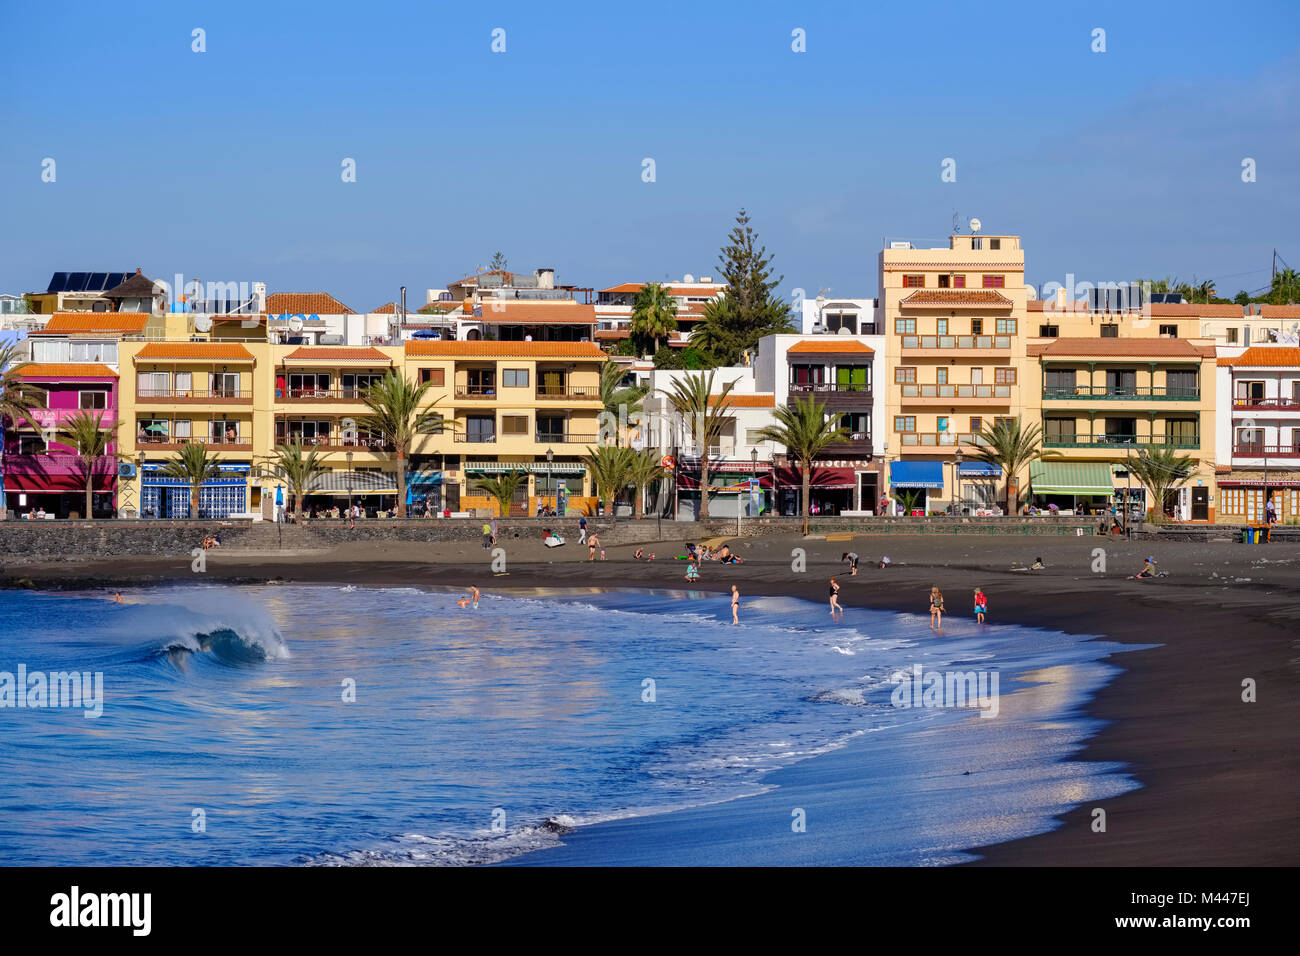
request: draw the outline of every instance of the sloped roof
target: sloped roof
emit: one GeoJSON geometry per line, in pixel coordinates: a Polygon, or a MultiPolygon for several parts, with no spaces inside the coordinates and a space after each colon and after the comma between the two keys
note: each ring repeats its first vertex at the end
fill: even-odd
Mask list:
{"type": "Polygon", "coordinates": [[[255,359],[251,352],[241,344],[207,342],[203,343],[181,342],[158,343],[146,344],[135,356],[136,360],[154,360],[245,361],[251,362],[255,359]]]}
{"type": "Polygon", "coordinates": [[[527,300],[484,301],[481,309],[482,315],[473,317],[485,324],[523,324],[527,325],[550,324],[581,324],[592,325],[596,323],[595,307],[570,300],[543,302],[527,300]]]}
{"type": "Polygon", "coordinates": [[[986,306],[1009,307],[1013,305],[1011,300],[994,289],[916,289],[913,293],[902,299],[899,305],[954,306],[986,306]]]}
{"type": "Polygon", "coordinates": [[[390,358],[378,349],[371,347],[321,346],[317,347],[299,347],[285,356],[285,361],[324,361],[347,362],[390,362],[390,358]]]}
{"type": "Polygon", "coordinates": [[[1046,343],[1031,343],[1027,345],[1027,354],[1049,357],[1069,356],[1074,357],[1103,359],[1111,357],[1142,357],[1198,359],[1216,354],[1214,345],[1196,346],[1184,339],[1165,337],[1098,337],[1060,337],[1046,343]]]}
{"type": "Polygon", "coordinates": [[[105,365],[97,363],[30,363],[18,369],[16,373],[21,377],[27,379],[47,378],[118,377],[118,373],[105,365]]]}
{"type": "Polygon", "coordinates": [[[1237,357],[1220,357],[1217,361],[1217,366],[1238,367],[1300,367],[1300,348],[1284,346],[1251,346],[1237,357]]]}
{"type": "Polygon", "coordinates": [[[354,311],[333,296],[324,292],[277,292],[267,296],[267,312],[273,314],[348,314],[354,311]]]}
{"type": "MultiPolygon", "coordinates": [[[[771,394],[737,394],[733,392],[727,396],[729,407],[743,408],[748,407],[756,408],[775,407],[775,397],[771,394]]],[[[722,399],[721,394],[710,394],[709,399],[709,405],[717,405],[722,399]]]]}
{"type": "Polygon", "coordinates": [[[841,338],[837,336],[827,336],[819,338],[802,340],[787,349],[787,354],[828,353],[842,354],[849,353],[874,354],[874,350],[858,340],[851,338],[841,338]]]}
{"type": "Polygon", "coordinates": [[[593,343],[571,342],[471,341],[409,340],[405,343],[407,357],[454,358],[485,358],[506,357],[529,358],[584,358],[606,360],[606,353],[593,343]]]}
{"type": "Polygon", "coordinates": [[[53,314],[43,329],[32,332],[32,335],[48,334],[55,335],[104,335],[137,334],[142,332],[151,315],[140,312],[63,312],[53,314]]]}
{"type": "Polygon", "coordinates": [[[133,298],[152,298],[156,293],[153,280],[143,276],[141,270],[137,269],[135,273],[121,283],[104,293],[105,297],[112,299],[133,298]]]}

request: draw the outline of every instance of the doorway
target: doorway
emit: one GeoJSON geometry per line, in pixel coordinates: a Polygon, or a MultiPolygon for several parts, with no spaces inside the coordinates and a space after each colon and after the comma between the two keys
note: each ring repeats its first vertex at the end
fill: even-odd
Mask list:
{"type": "Polygon", "coordinates": [[[1208,488],[1204,487],[1192,487],[1191,520],[1196,521],[1209,521],[1208,506],[1208,488]]]}

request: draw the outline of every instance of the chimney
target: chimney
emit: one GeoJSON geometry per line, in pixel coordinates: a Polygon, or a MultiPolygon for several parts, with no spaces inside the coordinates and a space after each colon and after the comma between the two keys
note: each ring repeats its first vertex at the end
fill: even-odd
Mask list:
{"type": "Polygon", "coordinates": [[[267,299],[266,286],[265,282],[255,282],[252,287],[254,307],[258,313],[262,313],[266,312],[266,303],[267,299]]]}
{"type": "Polygon", "coordinates": [[[538,282],[538,289],[555,289],[554,280],[554,268],[541,268],[534,271],[538,282]]]}

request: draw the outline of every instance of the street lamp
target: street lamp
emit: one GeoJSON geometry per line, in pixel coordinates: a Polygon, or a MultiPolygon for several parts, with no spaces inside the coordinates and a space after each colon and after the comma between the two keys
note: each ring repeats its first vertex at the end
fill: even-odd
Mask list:
{"type": "Polygon", "coordinates": [[[347,477],[348,509],[349,517],[351,516],[353,508],[352,487],[352,474],[354,453],[350,450],[345,453],[347,465],[347,477]]]}
{"type": "MultiPolygon", "coordinates": [[[[751,481],[758,482],[757,464],[758,458],[758,449],[756,445],[751,448],[752,472],[751,481]]],[[[751,490],[751,496],[750,500],[753,501],[755,496],[751,490]]]]}
{"type": "MultiPolygon", "coordinates": [[[[546,451],[547,468],[548,500],[554,488],[552,469],[552,464],[554,456],[553,449],[549,448],[546,451]]],[[[558,511],[558,507],[552,510],[558,511]]]]}
{"type": "Polygon", "coordinates": [[[963,460],[963,453],[960,447],[958,447],[955,456],[955,466],[954,483],[956,487],[956,515],[960,516],[962,512],[961,477],[961,468],[963,460]]]}

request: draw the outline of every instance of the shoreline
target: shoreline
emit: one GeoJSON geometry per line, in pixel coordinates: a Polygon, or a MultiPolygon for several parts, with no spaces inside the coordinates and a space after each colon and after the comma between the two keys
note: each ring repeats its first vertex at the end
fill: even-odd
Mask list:
{"type": "MultiPolygon", "coordinates": [[[[969,588],[980,584],[990,595],[990,622],[1018,624],[1104,638],[1117,643],[1159,645],[1122,654],[1118,674],[1092,696],[1082,715],[1105,722],[1070,759],[1119,765],[1142,786],[1106,801],[1107,833],[1092,833],[1090,805],[1062,814],[1051,832],[972,849],[979,865],[1293,865],[1299,860],[1300,764],[1293,733],[1300,712],[1293,622],[1300,618],[1300,547],[1277,544],[1261,548],[1216,543],[1167,545],[1156,555],[1173,577],[1146,582],[1126,580],[1151,544],[1106,541],[1109,573],[1091,571],[1097,539],[906,539],[858,535],[850,542],[780,537],[741,541],[744,566],[704,565],[703,580],[689,590],[727,592],[734,581],[745,593],[796,596],[824,604],[826,578],[839,576],[845,606],[920,613],[931,582],[943,588],[950,610],[966,618],[969,588]],[[847,548],[864,555],[859,575],[853,579],[836,559],[847,548]],[[1007,570],[1042,554],[1048,569],[1030,575],[1007,570]],[[794,548],[806,549],[807,573],[792,573],[789,555],[794,548]],[[1258,703],[1241,702],[1241,681],[1257,681],[1258,703]],[[869,563],[883,548],[894,560],[886,572],[869,563]]],[[[512,555],[508,575],[492,576],[488,555],[476,543],[459,546],[357,545],[304,554],[211,553],[205,578],[226,583],[310,583],[385,587],[477,584],[483,590],[622,588],[686,589],[681,561],[633,562],[630,546],[610,547],[608,561],[589,564],[574,549],[562,559],[531,542],[505,540],[512,555]]],[[[187,555],[175,558],[100,560],[8,566],[2,585],[24,578],[46,590],[195,582],[187,555]]]]}

